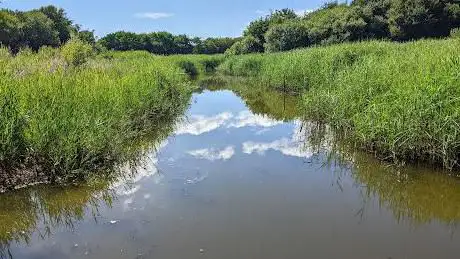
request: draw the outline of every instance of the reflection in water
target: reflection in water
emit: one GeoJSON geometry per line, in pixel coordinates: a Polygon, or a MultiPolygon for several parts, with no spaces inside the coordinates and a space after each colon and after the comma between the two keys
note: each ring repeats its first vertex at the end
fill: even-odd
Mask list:
{"type": "Polygon", "coordinates": [[[445,226],[452,229],[460,220],[460,183],[458,179],[426,168],[388,166],[344,144],[328,126],[301,119],[297,97],[234,83],[227,86],[243,100],[228,91],[203,92],[194,96],[195,102],[181,123],[176,126],[177,116],[173,116],[160,125],[153,125],[150,134],[129,147],[130,151],[143,155],[119,170],[123,177],[101,181],[85,186],[52,187],[39,186],[0,195],[0,257],[35,258],[73,258],[77,257],[114,258],[228,258],[372,258],[456,258],[456,245],[445,240],[445,226]],[[85,251],[73,246],[86,241],[85,251]],[[442,239],[442,243],[432,246],[433,242],[442,239]]]}
{"type": "Polygon", "coordinates": [[[409,220],[412,222],[421,224],[428,223],[432,221],[439,221],[449,225],[453,224],[456,225],[460,220],[460,179],[449,176],[444,172],[434,172],[430,169],[407,166],[403,168],[398,168],[385,166],[366,155],[357,153],[355,157],[353,177],[357,182],[365,185],[366,193],[368,196],[375,195],[379,197],[381,205],[390,208],[398,220],[409,220]]]}
{"type": "Polygon", "coordinates": [[[85,186],[51,187],[47,186],[30,188],[0,195],[0,256],[6,257],[10,254],[8,249],[10,242],[24,243],[29,244],[32,233],[44,239],[50,237],[53,233],[53,229],[64,227],[68,230],[73,230],[75,222],[81,220],[88,215],[87,212],[96,219],[101,202],[110,207],[112,203],[113,193],[107,189],[108,185],[103,183],[92,186],[85,186]]]}
{"type": "Polygon", "coordinates": [[[363,195],[363,204],[374,197],[378,197],[380,206],[390,209],[398,221],[408,221],[412,223],[423,224],[438,221],[448,225],[456,225],[460,220],[460,179],[450,175],[441,169],[429,168],[413,165],[401,166],[386,164],[366,153],[358,151],[340,137],[335,134],[326,126],[304,121],[303,127],[305,138],[304,146],[318,152],[324,152],[329,158],[328,163],[339,163],[341,169],[350,169],[341,171],[337,176],[339,182],[346,176],[342,173],[349,174],[360,188],[363,195]]]}

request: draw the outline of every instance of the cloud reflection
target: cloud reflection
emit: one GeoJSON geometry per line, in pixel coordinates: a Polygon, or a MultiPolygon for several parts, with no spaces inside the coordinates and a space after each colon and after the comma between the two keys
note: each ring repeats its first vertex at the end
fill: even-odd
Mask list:
{"type": "Polygon", "coordinates": [[[313,151],[308,147],[304,146],[305,141],[302,133],[301,135],[300,122],[296,122],[296,127],[294,127],[294,131],[291,138],[283,138],[269,142],[254,142],[252,141],[244,142],[242,148],[244,154],[250,154],[257,153],[261,155],[265,154],[266,151],[271,150],[278,151],[287,156],[297,157],[304,158],[309,158],[313,156],[313,151]]]}
{"type": "Polygon", "coordinates": [[[271,119],[269,117],[261,115],[256,115],[248,111],[243,111],[235,115],[229,112],[220,113],[214,116],[192,115],[188,121],[180,125],[176,131],[176,135],[181,135],[188,134],[197,136],[206,133],[208,133],[220,128],[234,128],[255,127],[270,128],[282,124],[283,122],[271,119]]]}
{"type": "Polygon", "coordinates": [[[228,160],[233,157],[234,153],[235,155],[235,150],[233,146],[230,146],[222,150],[208,149],[203,149],[186,152],[189,154],[199,159],[205,159],[210,161],[221,160],[228,160]]]}

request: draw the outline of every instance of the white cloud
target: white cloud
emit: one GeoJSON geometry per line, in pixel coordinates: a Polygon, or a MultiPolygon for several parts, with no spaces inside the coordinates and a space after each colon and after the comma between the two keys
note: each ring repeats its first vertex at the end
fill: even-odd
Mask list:
{"type": "MultiPolygon", "coordinates": [[[[293,11],[299,16],[303,16],[314,11],[314,9],[297,9],[293,11]]],[[[270,15],[271,11],[265,10],[256,10],[256,14],[264,16],[269,15],[270,15]]]]}
{"type": "Polygon", "coordinates": [[[221,160],[228,160],[233,157],[234,153],[235,155],[235,150],[233,146],[230,146],[222,150],[208,149],[203,149],[186,152],[189,154],[197,158],[201,159],[205,159],[210,161],[221,160]]]}
{"type": "Polygon", "coordinates": [[[256,115],[248,111],[242,111],[238,115],[233,122],[229,123],[228,128],[256,127],[260,127],[269,128],[283,123],[283,122],[271,119],[266,116],[256,115]]]}
{"type": "Polygon", "coordinates": [[[172,13],[154,12],[145,12],[143,13],[137,13],[134,15],[136,18],[147,19],[151,19],[155,20],[164,18],[168,18],[174,16],[174,14],[172,13]]]}
{"type": "Polygon", "coordinates": [[[176,135],[188,134],[197,136],[206,133],[210,132],[219,128],[223,125],[230,119],[234,116],[231,113],[225,112],[214,116],[208,117],[201,115],[195,115],[190,118],[189,122],[186,122],[180,125],[176,131],[176,135]]]}
{"type": "Polygon", "coordinates": [[[267,11],[263,10],[256,10],[256,14],[262,15],[266,15],[271,14],[267,11]]]}
{"type": "Polygon", "coordinates": [[[302,16],[303,16],[310,13],[314,11],[313,9],[297,9],[299,10],[295,10],[293,11],[297,14],[295,15],[302,16]]]}

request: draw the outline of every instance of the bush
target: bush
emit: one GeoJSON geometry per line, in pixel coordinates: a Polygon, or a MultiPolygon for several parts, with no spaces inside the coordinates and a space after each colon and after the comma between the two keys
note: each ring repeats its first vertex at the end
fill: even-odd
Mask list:
{"type": "Polygon", "coordinates": [[[460,39],[460,28],[454,28],[456,29],[452,29],[450,33],[450,35],[452,38],[456,38],[460,39]]]}
{"type": "Polygon", "coordinates": [[[83,64],[93,55],[93,51],[92,46],[78,39],[72,39],[64,45],[61,50],[61,53],[65,60],[69,65],[78,66],[82,65],[83,64]]]}
{"type": "Polygon", "coordinates": [[[180,68],[184,70],[185,73],[192,77],[194,77],[198,75],[199,74],[198,70],[195,65],[192,61],[184,60],[183,60],[178,63],[178,64],[180,68]]]}
{"type": "Polygon", "coordinates": [[[225,53],[225,54],[230,55],[239,55],[252,53],[257,52],[259,52],[259,43],[257,39],[255,37],[251,36],[246,36],[240,41],[239,41],[232,45],[232,47],[228,49],[225,53]]]}
{"type": "Polygon", "coordinates": [[[268,31],[265,36],[265,42],[266,40],[265,49],[268,52],[274,52],[291,50],[297,48],[303,47],[307,47],[310,43],[307,28],[300,23],[296,22],[291,22],[272,26],[268,31]]]}

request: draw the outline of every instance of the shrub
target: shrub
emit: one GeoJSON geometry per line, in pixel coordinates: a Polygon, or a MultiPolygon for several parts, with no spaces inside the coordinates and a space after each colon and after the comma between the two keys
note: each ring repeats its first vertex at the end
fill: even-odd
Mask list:
{"type": "Polygon", "coordinates": [[[456,29],[452,29],[450,33],[450,35],[452,38],[456,38],[460,39],[460,28],[454,28],[456,29]]]}
{"type": "Polygon", "coordinates": [[[184,60],[181,61],[180,60],[178,64],[180,68],[184,70],[185,73],[192,77],[196,76],[199,74],[198,70],[195,65],[192,61],[184,60]]]}
{"type": "Polygon", "coordinates": [[[252,53],[257,52],[259,52],[259,43],[257,39],[255,37],[251,36],[246,36],[240,41],[239,41],[232,45],[232,47],[228,49],[225,53],[225,54],[230,55],[239,55],[252,53]]]}
{"type": "Polygon", "coordinates": [[[265,42],[266,40],[265,49],[268,52],[274,52],[291,50],[297,48],[303,47],[307,47],[310,43],[307,28],[303,26],[303,24],[296,22],[290,22],[272,26],[268,31],[265,36],[265,42]]]}
{"type": "Polygon", "coordinates": [[[88,59],[90,57],[93,55],[93,51],[92,46],[78,39],[72,39],[64,45],[61,50],[61,53],[64,58],[69,65],[78,66],[79,66],[85,63],[88,59]]]}

